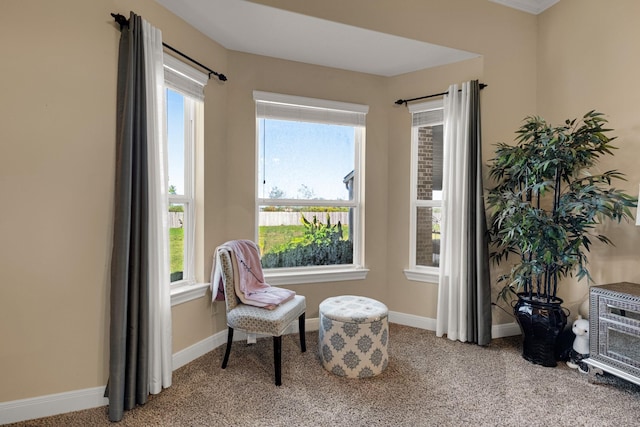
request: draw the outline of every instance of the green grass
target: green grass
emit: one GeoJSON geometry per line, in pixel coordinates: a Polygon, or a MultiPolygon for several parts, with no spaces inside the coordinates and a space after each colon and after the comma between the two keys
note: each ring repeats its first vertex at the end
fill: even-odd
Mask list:
{"type": "Polygon", "coordinates": [[[183,247],[184,233],[184,228],[170,228],[169,238],[171,267],[171,273],[183,271],[183,265],[184,251],[183,247]]]}
{"type": "MultiPolygon", "coordinates": [[[[258,244],[262,255],[271,252],[274,248],[287,243],[294,238],[303,236],[305,228],[303,225],[284,225],[280,226],[259,226],[259,240],[258,244]]],[[[348,226],[343,226],[343,238],[347,239],[349,234],[349,230],[348,226]]]]}
{"type": "MultiPolygon", "coordinates": [[[[260,234],[259,245],[262,254],[268,253],[276,247],[286,243],[296,237],[301,237],[304,233],[304,226],[300,225],[291,225],[289,226],[260,226],[260,234]]],[[[183,271],[183,251],[184,228],[170,228],[170,244],[171,273],[183,271]]],[[[348,238],[348,232],[349,230],[347,226],[343,226],[344,239],[348,238]]]]}
{"type": "Polygon", "coordinates": [[[301,237],[304,233],[304,226],[300,225],[290,225],[286,226],[259,226],[259,240],[258,244],[262,254],[271,252],[274,248],[286,243],[296,237],[301,237]]]}

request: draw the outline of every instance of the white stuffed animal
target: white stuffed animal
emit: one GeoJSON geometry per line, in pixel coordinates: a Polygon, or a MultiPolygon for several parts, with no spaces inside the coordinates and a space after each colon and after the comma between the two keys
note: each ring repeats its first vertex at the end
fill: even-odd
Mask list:
{"type": "Polygon", "coordinates": [[[588,372],[588,367],[582,360],[589,356],[589,321],[581,317],[583,316],[579,316],[573,323],[572,330],[575,335],[572,351],[570,352],[569,359],[566,363],[570,368],[574,369],[578,368],[582,372],[588,372]]]}

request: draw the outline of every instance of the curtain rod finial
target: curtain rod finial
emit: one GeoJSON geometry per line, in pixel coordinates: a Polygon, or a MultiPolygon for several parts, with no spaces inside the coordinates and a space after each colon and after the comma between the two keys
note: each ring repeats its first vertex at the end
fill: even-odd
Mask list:
{"type": "Polygon", "coordinates": [[[395,104],[399,105],[406,104],[406,101],[402,99],[397,99],[399,100],[395,101],[395,104]]]}
{"type": "Polygon", "coordinates": [[[221,81],[227,81],[227,77],[223,74],[218,73],[214,71],[210,71],[208,75],[208,78],[211,79],[211,76],[214,75],[221,81]]]}
{"type": "Polygon", "coordinates": [[[129,22],[126,17],[120,14],[111,13],[110,15],[113,17],[117,24],[118,23],[120,25],[120,29],[122,32],[123,27],[128,26],[129,24],[129,22]]]}

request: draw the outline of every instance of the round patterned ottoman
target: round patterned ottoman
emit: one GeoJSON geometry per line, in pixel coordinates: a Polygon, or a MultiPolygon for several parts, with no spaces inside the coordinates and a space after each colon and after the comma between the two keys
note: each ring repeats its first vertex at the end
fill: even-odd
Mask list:
{"type": "Polygon", "coordinates": [[[336,375],[354,378],[365,378],[380,374],[388,366],[388,354],[387,347],[389,334],[388,321],[388,308],[382,303],[370,298],[355,296],[340,296],[326,299],[319,305],[319,353],[324,368],[336,375]]]}

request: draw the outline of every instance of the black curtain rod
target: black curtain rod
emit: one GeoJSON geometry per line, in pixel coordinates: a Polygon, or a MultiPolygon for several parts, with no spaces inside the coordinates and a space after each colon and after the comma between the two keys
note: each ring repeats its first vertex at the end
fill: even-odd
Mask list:
{"type": "MultiPolygon", "coordinates": [[[[435,97],[442,96],[448,94],[448,92],[443,92],[441,93],[435,94],[409,99],[398,99],[395,103],[395,104],[400,105],[405,104],[405,107],[406,106],[408,102],[435,97]]],[[[481,90],[488,86],[487,84],[481,83],[479,85],[480,90],[481,90]]]]}
{"type": "MultiPolygon", "coordinates": [[[[186,59],[195,64],[208,71],[209,72],[208,77],[211,78],[211,75],[215,75],[221,81],[227,81],[227,77],[223,74],[217,72],[199,62],[192,58],[169,45],[163,42],[163,46],[186,59]]],[[[111,13],[111,15],[114,19],[120,26],[121,32],[124,26],[128,27],[129,23],[128,19],[124,15],[111,13]]]]}

